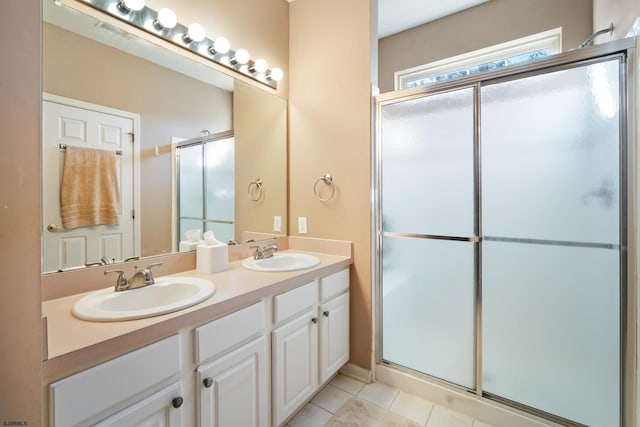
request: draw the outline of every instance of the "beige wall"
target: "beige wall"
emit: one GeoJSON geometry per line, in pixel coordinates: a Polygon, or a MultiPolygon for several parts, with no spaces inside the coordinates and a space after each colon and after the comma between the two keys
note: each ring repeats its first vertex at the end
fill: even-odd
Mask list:
{"type": "Polygon", "coordinates": [[[165,7],[169,7],[176,12],[179,22],[186,25],[195,22],[201,23],[210,34],[206,36],[212,40],[219,36],[224,36],[229,39],[232,49],[244,48],[248,50],[252,59],[263,58],[267,60],[270,68],[278,67],[284,70],[284,79],[278,86],[278,94],[284,98],[288,97],[289,60],[288,55],[289,32],[288,19],[289,8],[286,0],[191,0],[187,1],[173,0],[147,0],[146,4],[155,10],[165,7]]]}
{"type": "Polygon", "coordinates": [[[40,108],[40,4],[38,0],[3,0],[0,18],[0,31],[2,64],[0,70],[0,127],[3,133],[0,160],[0,181],[4,184],[0,190],[0,262],[0,346],[0,423],[22,421],[33,427],[40,424],[41,401],[40,393],[41,353],[40,262],[40,108]]]}
{"type": "MultiPolygon", "coordinates": [[[[492,0],[478,6],[409,30],[379,40],[379,86],[382,93],[393,90],[394,72],[454,56],[562,26],[563,50],[575,48],[592,34],[592,0],[492,0]]],[[[625,0],[630,3],[637,0],[625,0]]]]}
{"type": "Polygon", "coordinates": [[[290,4],[290,124],[289,169],[290,235],[297,235],[297,218],[303,216],[308,218],[308,236],[353,241],[354,263],[351,274],[351,362],[368,369],[371,363],[371,291],[370,176],[370,107],[371,57],[369,0],[298,0],[290,4]],[[313,197],[314,182],[326,173],[332,174],[337,189],[334,199],[323,203],[313,197]]]}
{"type": "Polygon", "coordinates": [[[608,41],[612,39],[617,39],[624,38],[636,18],[640,17],[640,1],[636,0],[593,0],[593,32],[609,27],[610,22],[614,24],[614,31],[612,37],[604,35],[596,39],[596,44],[608,41]]]}
{"type": "Polygon", "coordinates": [[[171,198],[172,194],[171,171],[171,137],[192,138],[199,136],[202,129],[207,129],[214,133],[230,130],[232,126],[232,93],[225,91],[84,37],[46,23],[43,26],[43,90],[49,93],[140,114],[141,118],[141,137],[136,138],[140,145],[141,171],[140,177],[141,197],[141,255],[146,256],[172,252],[171,243],[171,198]],[[154,146],[160,146],[160,156],[154,156],[154,146]]]}
{"type": "MultiPolygon", "coordinates": [[[[243,236],[243,232],[272,232],[274,216],[280,216],[282,220],[282,231],[273,233],[286,235],[287,213],[287,104],[285,100],[240,82],[235,83],[233,98],[233,111],[236,149],[235,182],[235,236],[237,241],[246,240],[243,236]],[[250,200],[248,192],[249,183],[259,178],[263,180],[262,197],[256,201],[250,200]]],[[[256,192],[253,197],[258,197],[256,192]]]]}

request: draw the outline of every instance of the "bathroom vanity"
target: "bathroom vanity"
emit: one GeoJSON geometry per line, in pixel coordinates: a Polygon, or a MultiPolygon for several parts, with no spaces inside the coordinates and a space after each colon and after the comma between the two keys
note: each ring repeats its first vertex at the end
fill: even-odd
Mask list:
{"type": "Polygon", "coordinates": [[[286,272],[259,272],[243,268],[240,260],[232,261],[227,271],[213,274],[201,274],[194,270],[180,272],[175,275],[204,278],[215,284],[216,292],[204,302],[180,311],[144,319],[115,322],[93,322],[76,319],[70,309],[84,294],[67,296],[43,302],[48,337],[43,386],[45,409],[43,423],[52,427],[89,425],[112,426],[134,425],[155,420],[171,426],[281,426],[328,381],[333,377],[349,358],[349,288],[350,242],[343,249],[334,254],[314,253],[320,260],[319,265],[305,270],[286,272]]]}

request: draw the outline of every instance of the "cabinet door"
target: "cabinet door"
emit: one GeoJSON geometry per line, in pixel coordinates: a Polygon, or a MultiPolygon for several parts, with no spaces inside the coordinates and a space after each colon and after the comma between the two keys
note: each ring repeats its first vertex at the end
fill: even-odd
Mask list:
{"type": "Polygon", "coordinates": [[[264,337],[260,337],[226,355],[198,368],[199,390],[199,425],[205,427],[264,427],[268,426],[266,371],[266,343],[264,337]]]}
{"type": "Polygon", "coordinates": [[[275,399],[275,425],[279,425],[296,410],[316,391],[318,384],[318,319],[315,307],[295,319],[274,330],[273,335],[274,358],[273,365],[273,376],[275,383],[274,389],[275,399]]]}
{"type": "Polygon", "coordinates": [[[347,292],[320,306],[320,383],[323,383],[339,370],[349,360],[349,293],[347,292]]]}
{"type": "Polygon", "coordinates": [[[181,383],[175,383],[150,396],[143,399],[95,425],[97,427],[161,426],[166,427],[177,427],[183,425],[183,408],[182,387],[181,383]]]}

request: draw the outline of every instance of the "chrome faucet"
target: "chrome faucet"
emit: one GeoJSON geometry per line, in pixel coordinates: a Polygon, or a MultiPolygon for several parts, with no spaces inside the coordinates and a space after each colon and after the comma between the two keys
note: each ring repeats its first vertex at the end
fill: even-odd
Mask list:
{"type": "Polygon", "coordinates": [[[153,267],[161,265],[163,263],[156,263],[149,265],[144,269],[138,271],[135,266],[136,271],[135,273],[128,281],[123,270],[107,270],[103,273],[106,275],[110,273],[118,273],[117,281],[114,290],[116,292],[134,289],[152,285],[155,283],[151,269],[153,267]]]}
{"type": "Polygon", "coordinates": [[[273,257],[275,251],[279,249],[277,243],[272,244],[268,245],[261,249],[259,245],[251,246],[249,247],[255,250],[254,255],[254,259],[258,260],[260,259],[264,259],[273,257]]]}

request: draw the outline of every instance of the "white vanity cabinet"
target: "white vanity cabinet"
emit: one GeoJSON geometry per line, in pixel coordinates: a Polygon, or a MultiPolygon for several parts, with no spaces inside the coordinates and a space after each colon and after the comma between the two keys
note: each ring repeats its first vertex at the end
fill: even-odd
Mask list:
{"type": "Polygon", "coordinates": [[[319,373],[320,377],[319,382],[323,383],[332,377],[349,359],[349,292],[340,295],[328,301],[320,306],[320,364],[319,373]]]}
{"type": "Polygon", "coordinates": [[[263,427],[280,426],[297,411],[348,361],[349,353],[349,267],[337,272],[311,281],[277,295],[267,294],[251,304],[200,325],[187,325],[167,338],[52,383],[46,387],[49,401],[49,427],[97,425],[103,427],[140,426],[263,427]]]}
{"type": "Polygon", "coordinates": [[[279,425],[302,405],[318,389],[318,320],[316,307],[308,310],[274,330],[273,335],[273,376],[272,381],[274,381],[273,393],[275,425],[279,425]]]}
{"type": "Polygon", "coordinates": [[[265,336],[266,315],[264,311],[265,301],[261,302],[235,312],[195,329],[196,358],[198,363],[210,360],[197,368],[197,410],[200,427],[225,427],[229,426],[268,427],[268,423],[267,352],[265,336]]]}
{"type": "Polygon", "coordinates": [[[118,427],[157,426],[172,427],[183,426],[183,391],[181,382],[177,382],[128,407],[114,415],[96,424],[95,427],[118,427]]]}
{"type": "Polygon", "coordinates": [[[175,335],[56,382],[49,385],[50,412],[50,427],[94,425],[109,426],[138,425],[147,421],[158,420],[160,424],[151,423],[150,425],[182,426],[182,385],[179,379],[181,368],[181,352],[179,336],[175,335]]]}
{"type": "Polygon", "coordinates": [[[329,379],[349,360],[349,270],[345,269],[280,295],[274,296],[274,320],[275,328],[272,335],[273,349],[273,380],[274,425],[279,426],[296,411],[329,379]]]}

